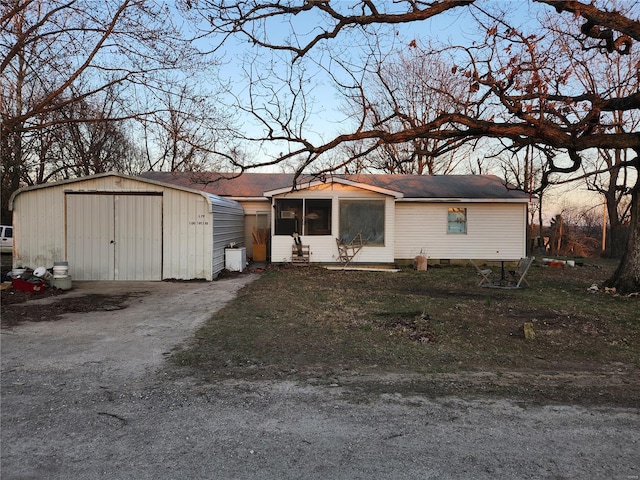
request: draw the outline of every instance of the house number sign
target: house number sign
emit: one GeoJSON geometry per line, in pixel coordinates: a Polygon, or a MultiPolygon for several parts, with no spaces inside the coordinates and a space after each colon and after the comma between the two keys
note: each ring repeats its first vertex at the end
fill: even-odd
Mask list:
{"type": "Polygon", "coordinates": [[[194,221],[189,221],[188,224],[191,225],[209,225],[209,223],[206,219],[206,215],[202,214],[198,215],[197,214],[197,219],[194,221]]]}

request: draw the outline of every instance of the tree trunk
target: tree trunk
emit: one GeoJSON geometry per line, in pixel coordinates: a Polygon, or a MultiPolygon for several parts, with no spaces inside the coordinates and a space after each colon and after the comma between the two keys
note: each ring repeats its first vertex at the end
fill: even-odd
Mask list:
{"type": "Polygon", "coordinates": [[[608,246],[607,250],[610,257],[615,258],[621,258],[627,248],[628,230],[627,226],[623,225],[622,222],[616,221],[614,226],[610,221],[609,227],[608,246]]]}
{"type": "Polygon", "coordinates": [[[555,252],[558,256],[561,252],[562,243],[563,237],[563,221],[562,217],[559,217],[558,223],[559,223],[558,227],[557,240],[557,244],[555,252]]]}
{"type": "MultiPolygon", "coordinates": [[[[610,256],[614,258],[619,258],[623,255],[627,245],[626,241],[626,229],[621,220],[620,215],[618,212],[618,200],[616,196],[616,182],[614,181],[609,187],[605,195],[606,206],[610,229],[609,232],[609,246],[608,251],[610,256]]],[[[613,177],[614,173],[611,174],[613,177]]]]}
{"type": "Polygon", "coordinates": [[[640,178],[638,178],[635,186],[632,191],[631,208],[631,218],[629,228],[629,235],[626,250],[617,269],[611,278],[605,282],[605,286],[615,287],[618,292],[623,293],[632,293],[640,291],[640,178]]]}

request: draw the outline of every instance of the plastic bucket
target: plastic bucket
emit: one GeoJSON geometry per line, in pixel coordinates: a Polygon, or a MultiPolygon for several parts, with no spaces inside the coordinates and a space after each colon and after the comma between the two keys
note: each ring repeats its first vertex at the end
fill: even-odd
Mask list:
{"type": "Polygon", "coordinates": [[[267,256],[266,253],[267,245],[265,244],[253,244],[253,261],[256,262],[261,262],[266,261],[267,256]]]}
{"type": "Polygon", "coordinates": [[[63,278],[67,276],[68,276],[68,262],[54,262],[53,273],[53,277],[56,278],[63,278]]]}

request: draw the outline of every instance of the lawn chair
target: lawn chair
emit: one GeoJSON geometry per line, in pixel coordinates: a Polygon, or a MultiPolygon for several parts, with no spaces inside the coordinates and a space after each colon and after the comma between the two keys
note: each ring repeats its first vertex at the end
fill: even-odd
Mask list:
{"type": "Polygon", "coordinates": [[[348,243],[344,243],[341,239],[337,238],[336,239],[340,262],[346,267],[359,251],[363,248],[366,243],[360,232],[348,243]]]}
{"type": "Polygon", "coordinates": [[[525,278],[528,271],[530,267],[535,259],[535,257],[525,257],[519,261],[517,269],[513,271],[509,271],[509,288],[524,288],[525,285],[530,286],[525,278]]]}
{"type": "Polygon", "coordinates": [[[310,245],[302,245],[302,240],[298,233],[293,233],[292,236],[294,239],[294,243],[292,246],[292,265],[310,265],[310,245]]]}
{"type": "Polygon", "coordinates": [[[480,279],[477,285],[479,286],[492,284],[491,277],[493,271],[490,269],[482,269],[472,260],[468,260],[475,268],[480,279]]]}

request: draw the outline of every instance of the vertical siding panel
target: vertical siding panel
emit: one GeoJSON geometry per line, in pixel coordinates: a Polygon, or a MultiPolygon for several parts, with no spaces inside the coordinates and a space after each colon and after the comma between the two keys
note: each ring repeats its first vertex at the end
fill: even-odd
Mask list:
{"type": "Polygon", "coordinates": [[[40,266],[51,267],[54,261],[66,261],[64,240],[65,228],[64,196],[62,187],[54,187],[50,189],[36,190],[27,194],[18,195],[15,199],[13,220],[15,253],[12,260],[14,266],[20,266],[36,268],[40,266]],[[20,212],[26,212],[22,216],[20,212]]]}
{"type": "Polygon", "coordinates": [[[163,265],[163,279],[209,279],[210,254],[203,253],[203,244],[207,244],[207,238],[211,236],[208,231],[211,220],[207,202],[201,195],[167,188],[164,193],[163,247],[162,253],[163,265]]]}
{"type": "Polygon", "coordinates": [[[161,280],[162,238],[162,197],[145,195],[124,195],[116,197],[116,265],[115,280],[161,280]]]}
{"type": "Polygon", "coordinates": [[[114,239],[114,200],[113,195],[77,195],[69,194],[67,198],[67,231],[69,274],[76,280],[114,280],[114,254],[115,248],[114,239]]]}
{"type": "Polygon", "coordinates": [[[195,208],[195,222],[190,227],[191,240],[194,245],[194,261],[191,267],[191,278],[195,278],[210,279],[212,261],[211,256],[213,239],[211,233],[211,227],[212,221],[209,203],[201,196],[196,202],[190,202],[195,208]]]}

